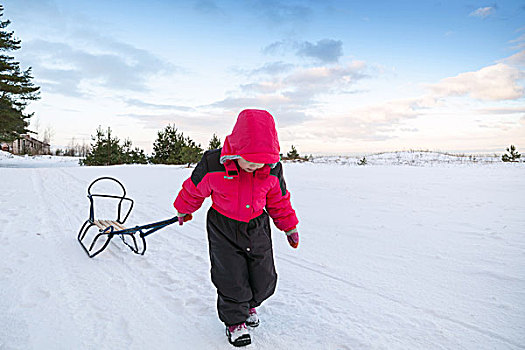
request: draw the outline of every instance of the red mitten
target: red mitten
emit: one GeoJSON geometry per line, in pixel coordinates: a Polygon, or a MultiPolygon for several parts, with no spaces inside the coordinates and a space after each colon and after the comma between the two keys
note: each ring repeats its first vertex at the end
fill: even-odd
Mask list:
{"type": "Polygon", "coordinates": [[[192,214],[185,214],[177,213],[179,225],[183,225],[183,223],[188,221],[192,220],[192,214]]]}
{"type": "Polygon", "coordinates": [[[295,249],[298,247],[299,241],[299,236],[297,228],[295,228],[291,230],[286,232],[287,238],[289,245],[295,249]]]}

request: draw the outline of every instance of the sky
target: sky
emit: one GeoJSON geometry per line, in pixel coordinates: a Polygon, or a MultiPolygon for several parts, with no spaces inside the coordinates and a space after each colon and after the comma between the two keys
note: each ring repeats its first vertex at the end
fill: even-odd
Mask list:
{"type": "Polygon", "coordinates": [[[35,113],[30,126],[42,136],[46,129],[52,133],[51,148],[62,148],[72,143],[90,143],[98,127],[111,128],[114,134],[151,153],[158,132],[171,123],[206,149],[214,132],[222,140],[230,133],[240,111],[248,108],[267,109],[276,120],[282,152],[287,153],[293,144],[301,154],[358,154],[412,149],[472,153],[501,153],[511,144],[525,150],[525,1],[290,1],[268,0],[225,1],[211,0],[180,1],[30,0],[5,0],[3,19],[12,21],[8,28],[22,41],[22,48],[12,54],[25,70],[31,66],[35,84],[41,87],[40,100],[31,103],[27,110],[35,113]]]}

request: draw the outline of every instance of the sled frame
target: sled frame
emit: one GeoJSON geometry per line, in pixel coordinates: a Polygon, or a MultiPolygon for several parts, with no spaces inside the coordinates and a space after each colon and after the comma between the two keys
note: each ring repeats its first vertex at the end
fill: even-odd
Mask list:
{"type": "Polygon", "coordinates": [[[113,237],[119,236],[125,245],[129,247],[134,254],[144,255],[147,247],[145,237],[164,227],[179,221],[177,216],[170,219],[130,228],[125,228],[124,224],[133,208],[134,201],[130,198],[126,197],[126,191],[121,182],[114,178],[110,177],[100,177],[92,182],[88,188],[88,197],[90,201],[90,205],[89,218],[85,221],[80,230],[77,239],[85,252],[91,258],[95,257],[107,248],[113,237]],[[95,203],[93,199],[97,197],[119,199],[117,207],[116,220],[95,220],[95,203]],[[122,195],[97,194],[91,193],[92,187],[97,181],[108,180],[116,182],[122,189],[122,195]],[[98,226],[99,231],[90,244],[86,245],[84,239],[89,229],[94,226],[98,226]],[[122,210],[122,204],[126,201],[130,202],[130,206],[124,216],[122,210]],[[93,250],[99,239],[106,239],[100,248],[93,250]],[[126,241],[125,237],[128,237],[130,242],[126,241]],[[141,247],[138,246],[140,241],[141,247]]]}

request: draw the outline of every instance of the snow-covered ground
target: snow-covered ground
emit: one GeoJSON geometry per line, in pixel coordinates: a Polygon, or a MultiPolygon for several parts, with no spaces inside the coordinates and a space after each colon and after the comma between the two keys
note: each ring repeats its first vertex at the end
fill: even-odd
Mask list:
{"type": "Polygon", "coordinates": [[[447,164],[462,164],[497,163],[502,161],[501,156],[494,154],[490,155],[472,154],[468,155],[464,154],[453,154],[440,152],[422,151],[403,151],[399,152],[389,152],[370,154],[366,154],[359,156],[321,156],[313,157],[313,163],[332,163],[344,165],[357,165],[359,161],[365,158],[367,165],[400,165],[423,166],[429,166],[447,164]]]}
{"type": "Polygon", "coordinates": [[[79,166],[79,157],[66,157],[46,155],[44,156],[31,156],[27,155],[23,156],[18,156],[4,151],[0,151],[0,168],[39,168],[62,167],[68,167],[79,166]]]}
{"type": "MultiPolygon", "coordinates": [[[[253,349],[525,349],[525,164],[504,163],[456,165],[434,163],[430,166],[342,166],[335,164],[287,163],[284,172],[299,217],[301,241],[298,251],[290,248],[282,234],[274,229],[273,236],[279,283],[276,293],[260,307],[261,326],[252,331],[253,349]]],[[[135,255],[117,239],[99,256],[89,260],[75,238],[88,213],[87,185],[98,176],[113,176],[121,180],[136,203],[128,222],[131,226],[173,217],[172,201],[191,169],[175,166],[138,166],[0,168],[0,349],[231,349],[215,311],[215,290],[210,281],[205,222],[207,203],[185,226],[172,225],[148,237],[148,250],[145,256],[135,255]]]]}

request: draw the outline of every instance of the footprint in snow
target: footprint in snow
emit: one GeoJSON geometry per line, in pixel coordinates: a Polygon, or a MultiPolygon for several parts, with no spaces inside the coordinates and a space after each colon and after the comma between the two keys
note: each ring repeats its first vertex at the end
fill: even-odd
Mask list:
{"type": "Polygon", "coordinates": [[[0,279],[1,280],[5,280],[13,274],[14,270],[10,268],[4,268],[1,270],[0,279]]]}
{"type": "Polygon", "coordinates": [[[41,288],[37,287],[22,292],[22,294],[20,306],[26,308],[33,308],[40,304],[43,301],[47,300],[51,296],[50,292],[41,288]]]}
{"type": "Polygon", "coordinates": [[[173,313],[175,314],[179,314],[183,312],[184,310],[184,302],[182,299],[178,298],[173,298],[173,299],[166,301],[165,304],[168,310],[173,313]]]}

